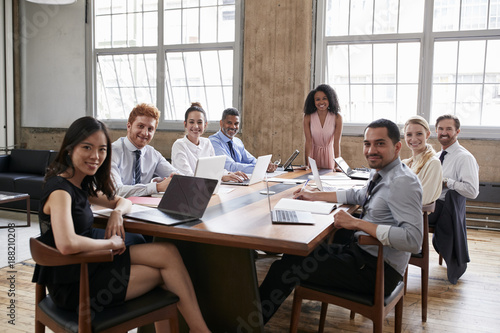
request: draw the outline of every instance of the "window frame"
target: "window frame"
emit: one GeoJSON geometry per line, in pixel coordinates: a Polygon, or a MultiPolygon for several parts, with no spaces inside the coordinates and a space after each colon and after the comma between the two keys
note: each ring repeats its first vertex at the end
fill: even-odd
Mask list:
{"type": "MultiPolygon", "coordinates": [[[[243,83],[243,44],[244,10],[244,0],[235,0],[235,42],[207,43],[164,45],[164,0],[158,0],[158,46],[150,46],[95,49],[95,40],[94,36],[95,30],[94,24],[95,6],[94,2],[99,0],[89,1],[88,16],[86,20],[86,42],[87,48],[86,65],[90,70],[86,71],[87,101],[87,114],[94,117],[97,113],[97,63],[98,55],[114,55],[140,53],[156,54],[157,59],[156,78],[157,92],[155,105],[162,113],[157,130],[174,131],[184,131],[183,120],[164,120],[163,116],[165,105],[165,61],[167,52],[221,50],[233,49],[233,81],[232,102],[231,106],[241,110],[242,100],[241,92],[243,83]]],[[[126,129],[127,119],[100,119],[111,129],[126,129]]],[[[211,120],[208,124],[206,132],[216,132],[219,128],[219,121],[211,120]]],[[[220,110],[221,116],[223,110],[220,110]]]]}
{"type": "MultiPolygon", "coordinates": [[[[431,136],[435,137],[435,119],[429,119],[431,111],[433,80],[433,69],[434,43],[446,40],[460,41],[500,39],[500,29],[451,31],[437,32],[432,31],[434,9],[432,0],[424,0],[424,12],[423,33],[382,34],[347,36],[325,36],[327,0],[318,0],[316,11],[316,35],[314,51],[313,87],[326,82],[327,66],[327,49],[329,45],[341,44],[378,43],[393,43],[411,41],[417,41],[421,43],[420,60],[420,67],[418,87],[417,114],[427,119],[431,128],[431,136]]],[[[500,140],[500,127],[486,126],[462,126],[459,138],[486,139],[500,140]]],[[[347,135],[358,136],[362,135],[368,123],[348,123],[344,121],[343,126],[343,134],[347,135]]]]}

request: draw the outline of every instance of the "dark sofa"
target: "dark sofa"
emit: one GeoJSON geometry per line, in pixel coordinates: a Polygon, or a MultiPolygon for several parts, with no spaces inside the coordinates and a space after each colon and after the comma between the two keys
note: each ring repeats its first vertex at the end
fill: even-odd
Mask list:
{"type": "MultiPolygon", "coordinates": [[[[47,166],[55,159],[57,152],[52,150],[13,149],[10,154],[0,155],[0,191],[4,191],[22,193],[26,193],[30,195],[30,207],[31,211],[38,212],[42,191],[43,181],[47,166]]],[[[21,209],[26,211],[26,201],[22,200],[1,205],[0,208],[21,209]]]]}

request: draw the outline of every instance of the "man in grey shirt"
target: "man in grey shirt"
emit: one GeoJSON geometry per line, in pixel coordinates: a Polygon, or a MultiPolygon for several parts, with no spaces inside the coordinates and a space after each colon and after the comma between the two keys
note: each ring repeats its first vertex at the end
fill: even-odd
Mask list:
{"type": "Polygon", "coordinates": [[[385,294],[390,294],[402,279],[408,263],[411,252],[417,253],[421,247],[423,237],[422,216],[422,188],[419,179],[399,158],[401,147],[399,127],[390,120],[380,119],[368,124],[364,134],[364,154],[372,171],[369,184],[361,189],[352,189],[333,192],[322,192],[302,190],[295,191],[295,199],[337,202],[360,205],[363,211],[359,219],[341,210],[335,214],[335,227],[343,231],[345,240],[334,239],[334,244],[324,244],[318,247],[307,257],[284,255],[282,259],[274,262],[260,287],[261,304],[264,323],[268,321],[297,284],[304,281],[326,287],[334,287],[368,293],[374,293],[377,251],[376,246],[362,246],[357,244],[356,240],[359,234],[368,234],[376,238],[384,245],[385,275],[385,294]]]}

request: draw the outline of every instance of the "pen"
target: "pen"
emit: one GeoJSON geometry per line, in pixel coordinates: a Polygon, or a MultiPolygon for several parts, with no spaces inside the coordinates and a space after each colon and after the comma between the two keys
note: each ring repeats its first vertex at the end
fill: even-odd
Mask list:
{"type": "Polygon", "coordinates": [[[307,185],[309,181],[309,179],[307,179],[303,186],[301,190],[301,192],[304,190],[307,185]]]}

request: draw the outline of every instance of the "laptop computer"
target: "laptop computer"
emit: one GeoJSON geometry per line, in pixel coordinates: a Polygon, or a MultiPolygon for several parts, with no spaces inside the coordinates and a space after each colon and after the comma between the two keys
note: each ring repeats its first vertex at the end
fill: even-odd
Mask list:
{"type": "Polygon", "coordinates": [[[220,156],[202,157],[198,159],[194,175],[196,177],[211,179],[214,179],[218,181],[217,185],[213,193],[215,194],[219,192],[218,191],[221,181],[221,179],[224,173],[224,167],[226,159],[226,155],[218,155],[220,156]]]}
{"type": "Polygon", "coordinates": [[[369,179],[370,173],[371,172],[366,171],[362,171],[352,170],[345,161],[342,157],[339,157],[334,159],[336,163],[342,171],[345,174],[352,179],[367,180],[369,179]]]}
{"type": "Polygon", "coordinates": [[[268,182],[266,177],[267,198],[272,224],[289,224],[302,225],[300,224],[310,225],[315,224],[315,220],[310,212],[295,211],[285,210],[273,210],[271,207],[269,187],[268,182]]]}
{"type": "Polygon", "coordinates": [[[174,175],[171,180],[157,208],[147,207],[143,210],[131,212],[125,215],[128,217],[166,225],[173,225],[195,220],[200,219],[203,215],[218,181],[213,179],[174,175]]]}
{"type": "Polygon", "coordinates": [[[295,150],[292,154],[286,161],[283,165],[283,170],[286,171],[293,171],[292,163],[298,155],[299,154],[299,150],[295,150]]]}
{"type": "Polygon", "coordinates": [[[322,181],[320,177],[316,162],[315,160],[310,157],[308,157],[309,163],[309,165],[311,169],[315,183],[318,189],[323,192],[332,192],[337,190],[337,188],[333,186],[323,186],[322,181]]]}
{"type": "Polygon", "coordinates": [[[226,182],[221,182],[222,184],[235,185],[249,186],[262,181],[265,177],[268,166],[271,160],[272,155],[258,156],[257,162],[251,175],[249,179],[245,180],[242,182],[236,182],[232,181],[226,182]]]}

